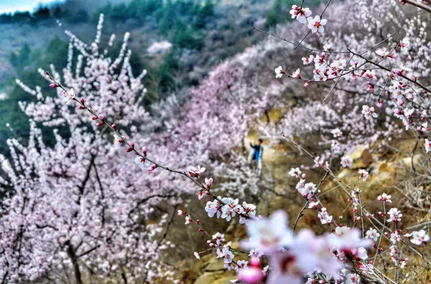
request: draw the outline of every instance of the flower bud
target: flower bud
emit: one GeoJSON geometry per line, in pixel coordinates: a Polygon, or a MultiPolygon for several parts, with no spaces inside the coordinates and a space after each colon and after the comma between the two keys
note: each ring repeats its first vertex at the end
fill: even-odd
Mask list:
{"type": "Polygon", "coordinates": [[[148,168],[147,169],[148,172],[150,172],[154,171],[157,167],[158,166],[154,164],[152,165],[148,168]]]}
{"type": "Polygon", "coordinates": [[[145,158],[147,155],[147,151],[146,147],[143,147],[142,150],[142,152],[145,158]]]}
{"type": "Polygon", "coordinates": [[[260,268],[254,267],[245,267],[238,270],[238,279],[242,282],[250,284],[255,284],[259,283],[263,280],[264,276],[260,268]]]}
{"type": "Polygon", "coordinates": [[[83,98],[81,98],[80,101],[83,105],[85,101],[85,99],[83,98]]]}
{"type": "Polygon", "coordinates": [[[60,86],[56,83],[53,83],[49,85],[51,88],[56,88],[60,86]]]}
{"type": "Polygon", "coordinates": [[[115,123],[110,126],[115,130],[116,130],[116,124],[115,123]]]}
{"type": "Polygon", "coordinates": [[[134,143],[132,142],[131,141],[130,145],[126,150],[126,152],[131,152],[134,148],[134,143]]]}
{"type": "Polygon", "coordinates": [[[252,257],[250,260],[250,265],[253,267],[260,267],[260,263],[261,263],[259,258],[257,257],[252,257]]]}
{"type": "Polygon", "coordinates": [[[86,108],[80,105],[78,106],[77,107],[78,110],[82,110],[86,108]]]}
{"type": "Polygon", "coordinates": [[[213,181],[213,179],[211,178],[205,178],[206,186],[207,189],[210,189],[212,185],[213,181]]]}

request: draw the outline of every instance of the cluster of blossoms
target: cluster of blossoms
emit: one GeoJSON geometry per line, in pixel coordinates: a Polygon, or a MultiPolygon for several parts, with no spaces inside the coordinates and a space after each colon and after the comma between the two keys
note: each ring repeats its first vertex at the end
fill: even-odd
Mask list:
{"type": "MultiPolygon", "coordinates": [[[[280,66],[275,70],[277,79],[285,75],[289,77],[305,81],[304,86],[308,86],[311,82],[315,83],[329,81],[336,81],[335,86],[331,87],[329,92],[324,101],[331,95],[343,99],[335,89],[339,89],[348,93],[358,92],[360,96],[356,101],[362,103],[362,114],[369,119],[367,129],[371,129],[375,123],[374,119],[379,117],[373,103],[380,109],[386,103],[385,113],[391,114],[402,122],[408,131],[413,125],[420,132],[419,137],[424,139],[426,152],[430,150],[429,139],[423,135],[428,130],[429,108],[428,110],[430,89],[427,87],[426,80],[429,76],[428,57],[423,55],[429,51],[426,36],[426,23],[418,18],[418,22],[406,20],[406,25],[402,25],[399,21],[395,21],[395,25],[400,27],[405,33],[401,39],[397,41],[392,35],[388,35],[383,41],[375,38],[371,28],[364,34],[358,37],[334,34],[328,36],[327,43],[323,45],[323,50],[316,49],[309,44],[302,44],[302,40],[295,46],[308,50],[314,50],[316,54],[302,57],[303,65],[314,64],[313,79],[307,79],[299,76],[300,70],[291,75],[280,66]],[[363,42],[370,41],[368,47],[364,47],[363,42]],[[362,51],[354,51],[355,48],[362,51]],[[341,82],[341,78],[346,79],[341,82]]],[[[365,26],[370,27],[372,22],[376,27],[383,25],[379,18],[384,16],[384,9],[377,9],[369,15],[360,4],[357,9],[352,9],[352,16],[371,21],[365,26]]],[[[291,11],[292,17],[297,19],[301,23],[306,23],[311,13],[307,8],[293,6],[291,11]]],[[[346,148],[338,143],[332,143],[332,154],[340,154],[346,148]]],[[[395,130],[399,126],[385,117],[388,129],[395,130]]],[[[395,18],[404,18],[405,16],[400,9],[395,9],[398,14],[395,18]]],[[[375,128],[373,140],[380,134],[375,128]]],[[[350,13],[343,9],[343,12],[337,10],[336,14],[350,13]]],[[[348,143],[352,143],[355,139],[344,139],[348,143]]],[[[339,108],[342,104],[338,103],[335,107],[339,108]]],[[[379,8],[381,3],[375,3],[379,8]]],[[[314,21],[308,23],[313,25],[314,21]]]]}
{"type": "Polygon", "coordinates": [[[292,19],[297,19],[297,21],[303,24],[306,24],[309,29],[310,29],[312,33],[318,33],[323,35],[324,33],[324,27],[327,23],[327,19],[322,19],[318,15],[314,17],[315,18],[310,17],[312,13],[310,9],[308,8],[304,8],[296,6],[298,5],[293,5],[291,10],[290,11],[291,16],[292,14],[292,19]]]}
{"type": "Polygon", "coordinates": [[[304,173],[302,174],[299,168],[292,168],[288,174],[292,176],[300,179],[296,186],[297,191],[307,200],[308,208],[316,210],[318,218],[320,219],[321,224],[326,225],[332,223],[333,217],[328,213],[327,208],[322,206],[319,211],[318,209],[320,201],[318,199],[318,195],[319,191],[315,183],[310,182],[306,183],[306,174],[304,173]]]}
{"type": "MultiPolygon", "coordinates": [[[[346,277],[342,272],[346,258],[359,263],[368,258],[366,248],[370,246],[372,242],[360,239],[360,232],[358,229],[345,227],[337,227],[333,234],[326,234],[322,236],[317,236],[311,231],[306,229],[302,230],[295,236],[291,230],[287,227],[287,215],[282,211],[275,211],[268,219],[262,218],[254,220],[250,220],[246,222],[247,230],[250,238],[241,242],[241,248],[248,250],[253,249],[269,258],[270,268],[267,283],[303,283],[304,277],[308,276],[310,280],[318,279],[321,274],[325,275],[326,279],[333,279],[337,281],[342,281],[346,277]]],[[[257,273],[255,269],[239,269],[238,277],[240,281],[253,284],[261,282],[265,272],[257,273]]],[[[367,264],[363,264],[363,269],[366,273],[367,264]]]]}
{"type": "Polygon", "coordinates": [[[212,201],[208,201],[205,207],[205,211],[207,212],[208,216],[212,218],[216,215],[218,219],[219,218],[225,219],[229,222],[233,217],[238,216],[240,224],[244,224],[247,218],[254,218],[256,214],[256,207],[255,205],[244,202],[242,204],[239,204],[239,200],[225,197],[225,198],[218,197],[212,201]]]}
{"type": "MultiPolygon", "coordinates": [[[[208,246],[212,249],[216,249],[216,258],[222,258],[224,263],[224,268],[230,271],[233,269],[238,270],[238,269],[247,267],[249,261],[243,260],[234,261],[235,257],[234,253],[232,251],[232,242],[226,242],[225,235],[221,233],[217,232],[216,234],[212,235],[211,239],[207,240],[208,246]]],[[[203,232],[208,236],[210,236],[208,232],[202,227],[199,219],[193,220],[190,215],[189,215],[184,211],[178,209],[178,215],[185,217],[185,225],[192,223],[196,224],[199,227],[198,231],[203,232]]],[[[195,259],[200,259],[202,253],[198,252],[194,252],[195,259]]]]}
{"type": "Polygon", "coordinates": [[[389,217],[387,221],[396,223],[401,221],[402,214],[401,211],[396,208],[391,208],[388,212],[389,217]]]}
{"type": "Polygon", "coordinates": [[[392,245],[390,248],[390,255],[391,259],[394,263],[396,267],[398,267],[402,269],[405,268],[406,264],[407,264],[408,258],[403,257],[403,253],[396,245],[392,245]]]}
{"type": "Polygon", "coordinates": [[[419,246],[424,244],[425,243],[429,242],[430,238],[426,231],[425,230],[421,230],[419,231],[415,231],[410,234],[407,234],[404,236],[408,237],[412,237],[410,241],[414,244],[419,246]]]}

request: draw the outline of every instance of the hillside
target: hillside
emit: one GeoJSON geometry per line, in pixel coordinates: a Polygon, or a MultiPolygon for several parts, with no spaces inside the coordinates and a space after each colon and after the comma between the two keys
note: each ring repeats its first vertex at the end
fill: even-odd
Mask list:
{"type": "Polygon", "coordinates": [[[78,7],[72,11],[62,6],[42,7],[30,14],[2,15],[3,26],[16,28],[23,44],[7,58],[15,73],[2,85],[7,97],[0,101],[0,123],[7,122],[0,135],[0,196],[0,280],[4,283],[66,283],[73,284],[108,283],[141,284],[145,283],[206,284],[375,284],[429,283],[431,279],[430,220],[431,193],[431,46],[430,37],[431,3],[393,0],[321,1],[261,0],[245,1],[133,0],[122,3],[104,5],[92,11],[78,7]],[[26,42],[26,31],[53,31],[49,42],[37,48],[26,42]]]}
{"type": "MultiPolygon", "coordinates": [[[[10,130],[4,125],[8,122],[18,135],[25,138],[28,134],[28,123],[20,111],[17,102],[32,100],[15,85],[15,77],[31,85],[42,84],[43,80],[35,76],[37,68],[48,68],[50,64],[65,66],[67,58],[67,37],[63,32],[67,29],[89,43],[94,37],[94,28],[100,13],[105,14],[104,36],[101,41],[107,44],[111,33],[118,35],[114,50],[119,50],[122,35],[129,31],[131,35],[129,45],[133,53],[131,62],[133,70],[147,69],[148,73],[144,80],[148,92],[145,99],[146,105],[165,98],[172,93],[176,93],[181,102],[187,100],[187,89],[206,77],[209,70],[223,60],[243,50],[247,47],[263,38],[262,34],[253,31],[254,24],[263,23],[269,10],[273,7],[272,1],[253,1],[245,3],[231,2],[193,1],[186,0],[168,1],[162,5],[157,0],[129,1],[119,4],[105,3],[98,1],[99,5],[87,8],[82,1],[71,1],[46,7],[41,7],[32,14],[26,13],[0,16],[0,36],[2,43],[0,54],[0,90],[8,99],[0,103],[0,134],[2,145],[11,134],[10,130]],[[168,43],[168,48],[149,52],[149,48],[163,42],[168,43]]],[[[6,148],[0,145],[0,152],[6,153],[6,148]]]]}

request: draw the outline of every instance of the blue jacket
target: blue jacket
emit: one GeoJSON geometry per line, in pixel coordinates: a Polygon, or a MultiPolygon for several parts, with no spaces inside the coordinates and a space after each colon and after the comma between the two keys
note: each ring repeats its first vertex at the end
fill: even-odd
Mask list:
{"type": "Polygon", "coordinates": [[[252,159],[258,161],[262,159],[263,151],[263,146],[261,145],[256,145],[250,144],[250,145],[254,150],[253,154],[252,159]]]}

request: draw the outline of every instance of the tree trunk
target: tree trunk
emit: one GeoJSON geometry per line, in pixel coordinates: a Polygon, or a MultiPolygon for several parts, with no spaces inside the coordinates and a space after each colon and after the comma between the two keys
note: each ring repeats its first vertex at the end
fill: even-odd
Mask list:
{"type": "Polygon", "coordinates": [[[74,249],[70,243],[69,243],[68,247],[67,252],[68,255],[71,260],[73,267],[75,278],[76,284],[83,284],[81,276],[81,273],[80,268],[78,263],[78,259],[74,250],[74,249]]]}

